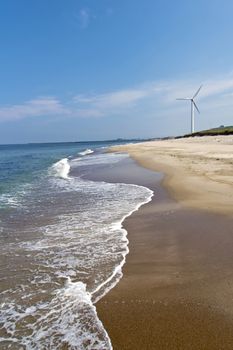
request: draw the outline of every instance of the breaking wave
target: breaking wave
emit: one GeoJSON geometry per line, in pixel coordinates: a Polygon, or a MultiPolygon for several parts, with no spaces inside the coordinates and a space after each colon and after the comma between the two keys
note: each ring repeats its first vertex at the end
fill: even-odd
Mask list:
{"type": "Polygon", "coordinates": [[[94,153],[94,151],[90,149],[86,149],[85,151],[79,152],[79,155],[83,156],[88,155],[94,153]]]}
{"type": "Polygon", "coordinates": [[[50,169],[50,173],[55,176],[65,179],[68,179],[68,175],[70,170],[70,167],[68,158],[64,158],[54,164],[52,166],[50,169]]]}

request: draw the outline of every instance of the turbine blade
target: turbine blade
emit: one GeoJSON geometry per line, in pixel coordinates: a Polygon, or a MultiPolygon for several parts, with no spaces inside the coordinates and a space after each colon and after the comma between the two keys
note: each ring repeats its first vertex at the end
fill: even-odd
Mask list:
{"type": "Polygon", "coordinates": [[[192,100],[192,102],[194,105],[199,114],[200,114],[200,111],[197,106],[194,100],[192,100]]]}
{"type": "Polygon", "coordinates": [[[175,100],[192,100],[189,98],[178,98],[175,100]]]}
{"type": "Polygon", "coordinates": [[[194,95],[192,99],[193,99],[198,95],[200,91],[203,86],[202,84],[194,95]]]}

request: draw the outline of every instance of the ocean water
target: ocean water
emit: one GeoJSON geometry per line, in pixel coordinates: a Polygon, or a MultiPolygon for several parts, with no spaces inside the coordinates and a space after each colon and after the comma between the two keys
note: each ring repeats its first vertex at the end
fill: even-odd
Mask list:
{"type": "Polygon", "coordinates": [[[111,341],[96,312],[95,303],[103,297],[122,278],[122,269],[128,249],[127,233],[122,227],[122,223],[126,217],[150,200],[153,194],[148,188],[132,184],[98,182],[86,180],[84,174],[94,172],[97,167],[108,166],[124,161],[127,155],[105,153],[105,148],[113,143],[83,143],[16,145],[0,146],[0,276],[1,280],[0,291],[0,349],[76,349],[80,350],[111,349],[111,341]]]}

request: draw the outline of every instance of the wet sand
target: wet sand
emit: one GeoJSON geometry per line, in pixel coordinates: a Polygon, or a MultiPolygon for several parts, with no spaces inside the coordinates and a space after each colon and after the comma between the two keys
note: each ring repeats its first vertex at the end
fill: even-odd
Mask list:
{"type": "Polygon", "coordinates": [[[104,297],[97,305],[97,311],[112,341],[113,349],[117,350],[182,349],[211,349],[233,349],[233,221],[231,217],[185,208],[169,196],[167,192],[161,185],[161,177],[155,173],[138,166],[133,161],[129,161],[92,175],[95,180],[101,180],[123,182],[129,182],[147,186],[154,190],[155,194],[152,201],[142,207],[135,213],[125,220],[124,225],[128,232],[129,244],[129,251],[123,271],[124,275],[119,284],[104,297]]]}

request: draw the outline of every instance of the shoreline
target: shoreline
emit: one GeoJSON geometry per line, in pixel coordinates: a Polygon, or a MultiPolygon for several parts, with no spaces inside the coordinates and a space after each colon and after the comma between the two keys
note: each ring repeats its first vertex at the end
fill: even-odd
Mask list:
{"type": "Polygon", "coordinates": [[[159,171],[165,175],[162,183],[166,188],[172,198],[176,199],[180,204],[186,207],[218,213],[225,214],[233,217],[233,175],[233,136],[200,137],[157,141],[144,142],[137,144],[131,144],[111,147],[109,152],[126,152],[141,166],[154,171],[159,171]]]}
{"type": "Polygon", "coordinates": [[[93,176],[95,180],[101,180],[109,182],[127,182],[145,185],[156,192],[151,202],[143,206],[124,221],[123,226],[128,232],[129,250],[123,270],[123,277],[117,285],[104,297],[96,305],[98,315],[108,333],[114,349],[181,349],[232,349],[233,341],[233,304],[231,296],[231,287],[233,283],[232,272],[232,252],[231,248],[233,241],[231,234],[232,220],[228,217],[195,210],[186,209],[170,197],[167,192],[161,185],[161,176],[138,165],[132,161],[129,169],[124,165],[113,168],[93,176]]]}

